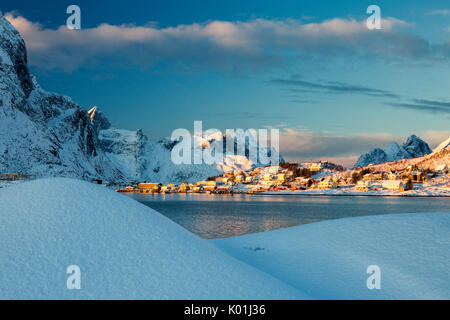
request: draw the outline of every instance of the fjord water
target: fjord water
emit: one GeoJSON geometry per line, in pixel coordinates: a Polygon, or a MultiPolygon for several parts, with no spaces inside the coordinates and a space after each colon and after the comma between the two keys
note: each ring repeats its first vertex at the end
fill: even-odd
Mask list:
{"type": "Polygon", "coordinates": [[[238,194],[232,195],[182,194],[157,194],[153,195],[129,194],[132,198],[154,209],[185,228],[203,238],[222,238],[267,231],[306,224],[325,220],[361,216],[387,214],[429,212],[450,212],[450,197],[385,197],[363,196],[354,197],[348,196],[297,196],[275,195],[254,195],[238,194]]]}

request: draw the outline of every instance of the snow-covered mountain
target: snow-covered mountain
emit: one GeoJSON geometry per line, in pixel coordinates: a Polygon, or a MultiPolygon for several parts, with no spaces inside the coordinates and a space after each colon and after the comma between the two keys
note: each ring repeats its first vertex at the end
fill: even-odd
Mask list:
{"type": "Polygon", "coordinates": [[[445,149],[450,149],[450,138],[448,138],[448,139],[444,141],[435,148],[433,150],[433,154],[437,153],[445,149]]]}
{"type": "MultiPolygon", "coordinates": [[[[141,130],[131,131],[114,128],[102,112],[96,109],[95,114],[89,114],[87,110],[79,106],[68,97],[43,90],[28,70],[26,49],[24,41],[18,32],[4,17],[0,16],[0,172],[16,172],[30,174],[37,177],[58,176],[115,181],[138,180],[156,181],[165,183],[198,180],[230,170],[241,169],[245,170],[259,164],[250,162],[246,156],[226,156],[223,162],[212,165],[205,164],[195,165],[175,165],[171,160],[171,150],[178,143],[167,140],[158,142],[150,141],[141,130]]],[[[200,142],[203,148],[214,148],[213,137],[200,142]]],[[[267,154],[273,150],[265,150],[267,154]]]]}
{"type": "Polygon", "coordinates": [[[414,166],[420,169],[425,170],[436,170],[440,167],[445,166],[450,167],[450,145],[448,145],[448,139],[441,143],[433,152],[428,154],[421,157],[410,158],[376,164],[372,164],[370,167],[373,172],[381,171],[385,172],[394,171],[402,171],[410,167],[414,166]]]}
{"type": "Polygon", "coordinates": [[[91,124],[86,111],[76,104],[68,97],[47,92],[41,89],[32,75],[28,72],[26,49],[23,39],[10,23],[4,18],[0,16],[0,172],[20,172],[40,176],[72,176],[85,179],[92,178],[123,179],[122,174],[98,147],[96,130],[91,124]]]}
{"type": "MultiPolygon", "coordinates": [[[[101,148],[109,159],[118,167],[122,169],[123,174],[130,180],[139,180],[158,181],[163,183],[187,181],[197,181],[209,177],[236,170],[248,170],[260,165],[259,161],[252,163],[248,158],[249,146],[247,142],[245,149],[245,156],[241,155],[225,154],[222,161],[215,164],[175,164],[171,158],[171,151],[181,142],[164,139],[158,142],[151,141],[143,134],[141,130],[131,131],[110,127],[99,130],[98,138],[101,148]]],[[[204,136],[193,136],[191,150],[191,154],[194,154],[194,148],[207,149],[214,153],[219,144],[223,145],[224,154],[227,151],[225,146],[227,138],[227,135],[204,136]]],[[[274,150],[257,146],[261,152],[270,155],[274,150]]],[[[283,159],[279,157],[278,162],[283,163],[283,159]]]]}
{"type": "Polygon", "coordinates": [[[377,164],[386,162],[391,161],[398,161],[398,160],[415,158],[424,156],[428,154],[432,153],[432,151],[427,143],[415,135],[410,135],[407,139],[402,145],[398,145],[396,142],[392,142],[383,150],[379,148],[376,148],[367,153],[360,156],[354,167],[362,167],[366,166],[370,164],[377,164]]]}
{"type": "Polygon", "coordinates": [[[426,155],[421,157],[406,159],[390,162],[386,162],[378,164],[372,165],[370,167],[372,171],[376,172],[380,171],[384,172],[395,171],[403,171],[410,167],[414,166],[420,169],[425,170],[436,170],[440,167],[445,166],[450,167],[450,148],[448,145],[447,147],[435,152],[426,155]]]}
{"type": "Polygon", "coordinates": [[[375,148],[369,152],[360,156],[354,167],[361,167],[366,166],[373,163],[382,163],[388,161],[387,159],[387,155],[385,151],[379,148],[375,148]]]}

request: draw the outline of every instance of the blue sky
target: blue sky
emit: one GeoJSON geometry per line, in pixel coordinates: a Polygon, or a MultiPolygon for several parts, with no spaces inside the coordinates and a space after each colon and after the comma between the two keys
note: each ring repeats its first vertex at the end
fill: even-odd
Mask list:
{"type": "Polygon", "coordinates": [[[253,128],[278,127],[282,130],[280,151],[289,159],[329,159],[348,164],[359,154],[377,146],[383,147],[391,140],[401,141],[414,132],[434,145],[449,136],[450,110],[450,6],[448,1],[338,1],[79,1],[41,1],[38,5],[28,1],[16,0],[1,4],[0,8],[20,31],[27,44],[31,69],[44,89],[69,95],[78,103],[87,108],[96,105],[104,112],[115,126],[134,130],[141,127],[153,140],[167,137],[176,128],[193,129],[193,120],[203,120],[204,128],[253,128]],[[79,4],[82,14],[82,29],[70,31],[63,27],[67,18],[66,9],[69,4],[79,4]],[[371,3],[381,7],[382,30],[369,30],[365,27],[366,9],[371,3]]]}

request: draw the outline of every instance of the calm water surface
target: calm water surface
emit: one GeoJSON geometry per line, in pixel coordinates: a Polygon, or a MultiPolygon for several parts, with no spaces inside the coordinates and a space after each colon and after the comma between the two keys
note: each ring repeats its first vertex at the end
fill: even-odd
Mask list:
{"type": "Polygon", "coordinates": [[[227,195],[183,194],[159,194],[153,195],[131,194],[129,196],[163,214],[180,225],[203,238],[221,238],[266,231],[311,223],[325,220],[359,216],[399,213],[450,211],[450,198],[376,197],[318,196],[248,195],[243,194],[227,195]]]}

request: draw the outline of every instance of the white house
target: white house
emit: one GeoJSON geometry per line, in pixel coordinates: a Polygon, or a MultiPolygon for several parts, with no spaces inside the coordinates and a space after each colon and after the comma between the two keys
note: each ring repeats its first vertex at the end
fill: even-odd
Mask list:
{"type": "Polygon", "coordinates": [[[401,180],[384,180],[382,183],[382,187],[389,190],[398,190],[403,191],[405,190],[405,186],[401,180]]]}

